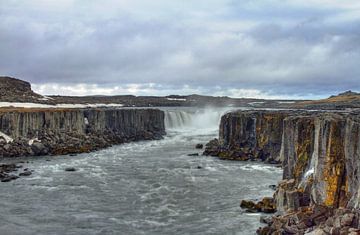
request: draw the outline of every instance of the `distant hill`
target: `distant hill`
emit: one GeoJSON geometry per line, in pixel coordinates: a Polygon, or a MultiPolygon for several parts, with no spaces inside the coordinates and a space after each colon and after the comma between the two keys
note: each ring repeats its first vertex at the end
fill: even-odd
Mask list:
{"type": "MultiPolygon", "coordinates": [[[[174,107],[183,106],[189,107],[190,106],[205,107],[209,106],[220,107],[238,107],[261,108],[311,108],[315,107],[328,108],[334,108],[333,102],[340,105],[348,105],[347,100],[353,99],[351,97],[355,96],[359,98],[359,94],[350,91],[343,93],[338,96],[332,97],[326,100],[316,101],[282,100],[273,100],[242,98],[232,98],[225,96],[219,97],[199,95],[195,94],[191,95],[185,95],[153,96],[138,96],[123,94],[125,95],[105,96],[101,95],[85,96],[43,96],[32,91],[30,83],[14,78],[4,76],[0,77],[0,102],[22,102],[46,104],[107,104],[111,106],[113,104],[120,104],[126,107],[161,107],[170,106],[174,107]]],[[[360,107],[360,104],[355,102],[354,106],[360,107]]],[[[335,105],[336,109],[339,106],[335,105]]]]}
{"type": "Polygon", "coordinates": [[[0,77],[0,101],[3,102],[40,102],[46,100],[43,96],[32,91],[30,83],[25,81],[20,80],[15,78],[7,77],[0,77]]]}
{"type": "Polygon", "coordinates": [[[347,91],[345,92],[344,92],[334,96],[330,96],[329,98],[325,99],[301,102],[296,105],[299,107],[301,107],[315,109],[334,109],[355,108],[360,108],[360,93],[355,92],[351,91],[347,91]]]}

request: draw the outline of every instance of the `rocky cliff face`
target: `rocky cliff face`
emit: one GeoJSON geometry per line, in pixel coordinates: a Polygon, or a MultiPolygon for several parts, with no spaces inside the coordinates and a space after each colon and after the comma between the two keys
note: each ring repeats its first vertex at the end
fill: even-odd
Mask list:
{"type": "Polygon", "coordinates": [[[270,161],[281,161],[284,170],[283,179],[279,184],[275,196],[278,217],[273,218],[268,227],[258,231],[261,234],[303,234],[315,229],[321,234],[325,231],[329,234],[359,234],[360,215],[359,211],[360,203],[360,184],[359,180],[360,160],[360,115],[356,113],[339,113],[292,111],[246,111],[226,114],[221,120],[219,141],[211,141],[204,153],[209,153],[223,158],[241,160],[258,159],[270,161]]]}
{"type": "Polygon", "coordinates": [[[61,154],[87,152],[112,145],[135,140],[142,140],[159,139],[165,134],[164,119],[164,114],[161,110],[151,109],[46,109],[2,109],[0,112],[0,130],[4,135],[14,139],[10,141],[3,137],[0,138],[0,156],[17,156],[28,155],[61,154]]]}
{"type": "MultiPolygon", "coordinates": [[[[322,113],[313,115],[297,117],[289,117],[284,120],[284,140],[280,158],[283,158],[284,176],[284,180],[294,180],[294,188],[311,199],[310,204],[314,204],[335,207],[349,207],[354,208],[359,203],[358,194],[359,186],[358,182],[359,146],[359,139],[360,135],[358,122],[359,116],[355,114],[337,114],[322,113]]],[[[279,202],[279,211],[286,211],[286,209],[297,209],[290,206],[284,207],[279,202]]]]}
{"type": "Polygon", "coordinates": [[[205,155],[217,156],[224,159],[237,160],[255,160],[257,159],[275,163],[280,161],[279,157],[281,148],[283,128],[283,121],[285,117],[289,116],[292,112],[284,112],[250,111],[245,111],[241,112],[234,112],[224,115],[221,120],[219,134],[219,141],[215,140],[208,144],[205,151],[205,155]]]}

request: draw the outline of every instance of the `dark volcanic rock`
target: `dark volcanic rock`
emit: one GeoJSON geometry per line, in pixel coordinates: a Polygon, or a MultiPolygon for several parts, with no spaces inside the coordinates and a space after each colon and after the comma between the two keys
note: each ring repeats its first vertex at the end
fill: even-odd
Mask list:
{"type": "Polygon", "coordinates": [[[9,157],[24,156],[57,155],[74,154],[94,151],[114,145],[132,141],[161,139],[165,133],[164,118],[164,112],[156,109],[40,109],[36,110],[30,109],[9,109],[4,110],[0,110],[0,130],[15,139],[10,143],[0,142],[0,156],[9,157]]]}
{"type": "Polygon", "coordinates": [[[204,155],[218,156],[219,158],[229,160],[239,160],[243,161],[252,160],[259,160],[271,163],[278,164],[280,161],[279,157],[281,148],[283,123],[284,118],[292,114],[292,112],[260,111],[243,111],[239,112],[232,112],[224,115],[221,119],[219,134],[219,140],[213,140],[206,144],[204,155]]]}
{"type": "Polygon", "coordinates": [[[65,171],[71,172],[75,172],[76,170],[76,168],[72,167],[69,167],[65,168],[65,171]]]}
{"type": "Polygon", "coordinates": [[[19,176],[28,176],[32,175],[32,172],[30,171],[25,171],[21,173],[20,172],[19,176]]]}
{"type": "Polygon", "coordinates": [[[18,177],[17,175],[13,174],[18,171],[19,168],[23,168],[22,167],[21,165],[11,164],[1,164],[0,167],[0,181],[3,182],[9,182],[15,180],[19,178],[19,176],[28,176],[31,175],[31,172],[27,170],[29,169],[24,169],[24,172],[20,173],[18,177]]]}
{"type": "MultiPolygon", "coordinates": [[[[316,112],[262,111],[254,114],[254,110],[240,113],[231,113],[224,117],[220,129],[220,139],[218,145],[214,144],[210,145],[215,153],[221,158],[232,159],[236,156],[241,160],[246,160],[249,154],[261,160],[281,161],[284,169],[283,180],[279,184],[275,194],[276,206],[278,214],[266,228],[258,230],[258,234],[270,234],[274,232],[286,234],[303,234],[315,226],[317,232],[327,234],[346,234],[358,232],[359,226],[359,220],[353,218],[359,218],[359,211],[357,205],[359,205],[359,164],[360,115],[355,112],[351,113],[343,112],[334,113],[324,112],[316,112]],[[342,208],[353,208],[348,210],[342,208]]],[[[255,203],[243,202],[242,205],[247,207],[249,211],[259,211],[259,206],[255,203]]]]}
{"type": "Polygon", "coordinates": [[[240,206],[241,208],[245,208],[247,212],[251,212],[253,213],[258,212],[271,213],[275,213],[276,211],[276,206],[274,198],[266,197],[260,201],[256,203],[252,201],[242,200],[240,206]]]}
{"type": "Polygon", "coordinates": [[[194,153],[192,154],[188,154],[188,156],[199,156],[199,153],[194,153]]]}
{"type": "Polygon", "coordinates": [[[196,144],[195,148],[198,149],[202,149],[203,148],[203,144],[196,144]]]}
{"type": "MultiPolygon", "coordinates": [[[[279,184],[274,195],[277,213],[268,223],[267,227],[258,230],[258,234],[304,234],[312,231],[316,234],[359,234],[360,228],[360,196],[360,113],[356,111],[346,112],[317,112],[295,111],[240,111],[226,114],[222,118],[220,126],[219,140],[212,140],[206,146],[204,154],[217,156],[222,159],[239,160],[260,160],[268,162],[281,162],[284,170],[283,179],[279,184]]],[[[262,209],[259,203],[244,201],[240,205],[250,211],[260,211],[275,212],[273,206],[262,209]]],[[[355,94],[347,94],[343,97],[351,96],[355,94]]]]}

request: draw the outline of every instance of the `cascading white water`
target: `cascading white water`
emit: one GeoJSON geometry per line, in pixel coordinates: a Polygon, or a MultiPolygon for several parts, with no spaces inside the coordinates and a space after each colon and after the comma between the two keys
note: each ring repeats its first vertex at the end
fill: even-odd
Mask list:
{"type": "Polygon", "coordinates": [[[303,187],[306,183],[307,179],[314,174],[316,161],[317,161],[319,152],[319,141],[320,129],[320,125],[317,123],[315,123],[315,131],[314,148],[313,152],[311,156],[310,165],[309,165],[307,170],[303,176],[301,183],[300,181],[300,186],[303,187]]]}
{"type": "Polygon", "coordinates": [[[206,108],[208,109],[203,109],[191,110],[193,109],[185,110],[165,110],[165,126],[167,130],[182,130],[186,129],[191,130],[189,129],[204,130],[213,130],[218,129],[221,117],[227,110],[223,109],[214,109],[206,108]]]}
{"type": "Polygon", "coordinates": [[[165,114],[165,125],[166,129],[177,128],[181,128],[190,124],[192,118],[190,113],[189,112],[181,111],[166,111],[165,114]]]}

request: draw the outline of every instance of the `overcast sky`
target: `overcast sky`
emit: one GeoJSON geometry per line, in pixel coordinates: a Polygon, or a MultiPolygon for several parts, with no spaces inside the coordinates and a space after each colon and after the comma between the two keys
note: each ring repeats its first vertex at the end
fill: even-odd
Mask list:
{"type": "Polygon", "coordinates": [[[83,95],[98,94],[110,95],[119,94],[152,95],[189,94],[227,95],[235,97],[282,98],[320,98],[346,90],[360,91],[360,0],[196,0],[100,0],[0,0],[0,73],[29,81],[33,84],[34,90],[43,94],[83,95]]]}

